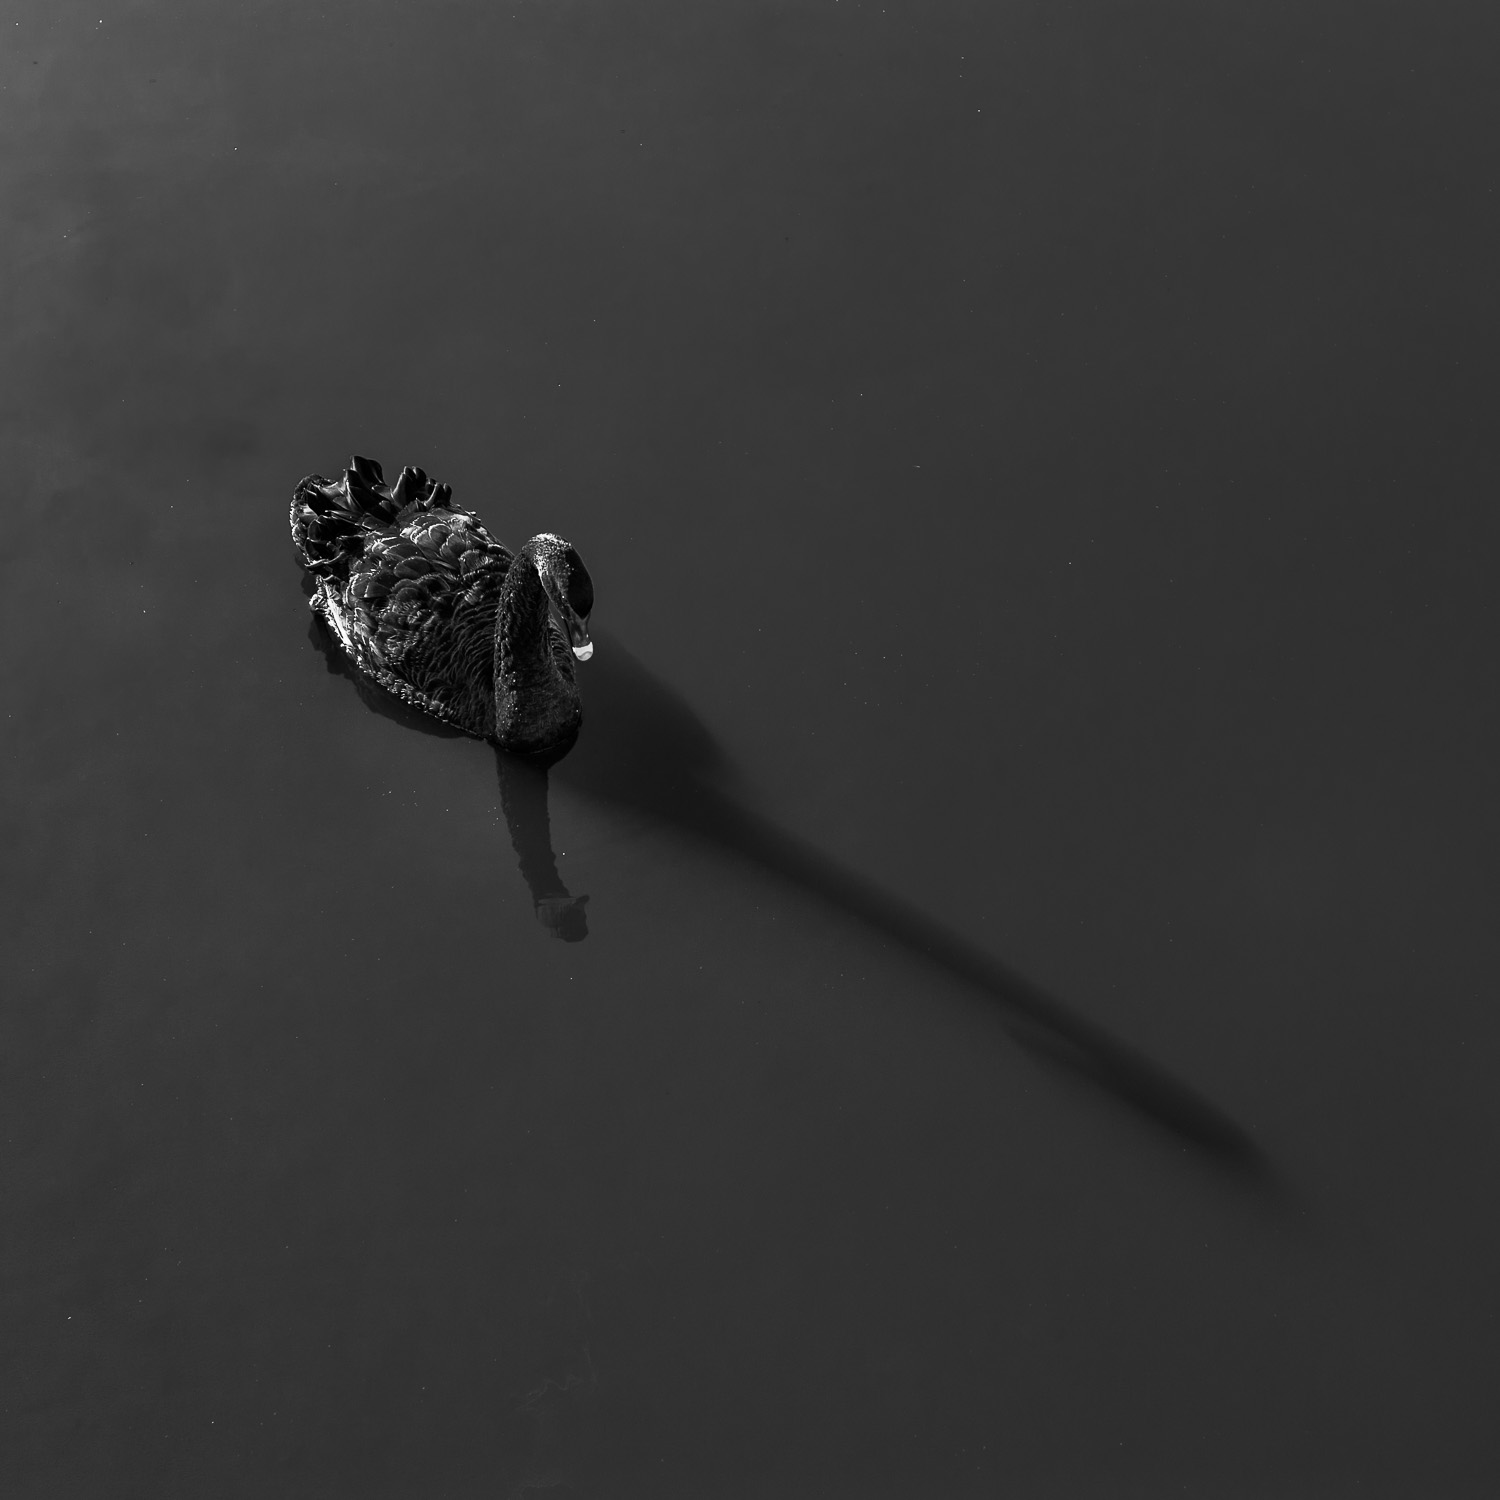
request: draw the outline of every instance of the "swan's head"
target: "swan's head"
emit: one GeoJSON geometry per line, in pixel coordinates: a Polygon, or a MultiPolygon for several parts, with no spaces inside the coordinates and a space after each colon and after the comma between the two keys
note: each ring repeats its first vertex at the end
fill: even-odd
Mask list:
{"type": "Polygon", "coordinates": [[[576,659],[586,661],[593,655],[593,646],[588,629],[588,621],[594,605],[594,592],[591,577],[576,549],[564,539],[552,534],[540,534],[528,544],[553,612],[567,637],[576,659]]]}

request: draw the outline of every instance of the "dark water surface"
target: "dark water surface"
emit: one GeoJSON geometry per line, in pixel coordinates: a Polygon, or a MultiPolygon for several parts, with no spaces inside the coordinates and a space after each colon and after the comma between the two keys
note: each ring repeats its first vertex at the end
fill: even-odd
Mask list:
{"type": "Polygon", "coordinates": [[[588,3],[44,3],[0,12],[6,811],[0,1491],[18,1497],[984,1496],[1491,1496],[1500,1482],[1496,1055],[1500,964],[1495,457],[1500,23],[1480,4],[588,3]],[[285,520],[292,486],[359,453],[426,466],[512,545],[545,528],[577,543],[599,587],[583,740],[544,786],[505,774],[486,745],[421,733],[370,705],[314,644],[285,520]],[[527,884],[587,899],[583,941],[550,938],[527,884]]]}

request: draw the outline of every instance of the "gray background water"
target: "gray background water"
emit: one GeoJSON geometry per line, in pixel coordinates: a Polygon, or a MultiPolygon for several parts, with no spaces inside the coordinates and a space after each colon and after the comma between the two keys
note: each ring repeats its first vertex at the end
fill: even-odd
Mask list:
{"type": "Polygon", "coordinates": [[[1489,1495],[1497,1477],[1496,717],[1497,21],[1484,4],[861,3],[10,3],[0,12],[6,807],[0,1479],[13,1496],[997,1495],[1489,1495]],[[586,942],[549,941],[515,865],[489,750],[377,717],[311,647],[284,511],[295,481],[360,453],[427,466],[511,543],[550,528],[576,542],[598,581],[599,675],[637,661],[738,767],[740,802],[1029,977],[1254,1139],[1250,1167],[1154,1121],[1109,1082],[1019,1049],[991,1002],[922,950],[853,921],[836,880],[819,893],[586,784],[618,747],[597,712],[550,793],[559,870],[590,902],[586,942]]]}

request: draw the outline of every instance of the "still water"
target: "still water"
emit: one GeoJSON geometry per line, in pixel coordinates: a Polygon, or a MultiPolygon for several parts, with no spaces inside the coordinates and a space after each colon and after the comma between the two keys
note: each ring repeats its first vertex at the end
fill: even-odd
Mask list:
{"type": "Polygon", "coordinates": [[[206,3],[12,0],[0,13],[6,994],[1,1013],[0,1472],[15,1497],[1022,1496],[1492,1495],[1497,1479],[1497,827],[1493,455],[1500,168],[1495,11],[1476,5],[1060,3],[206,3]],[[474,741],[427,733],[351,680],[312,629],[285,521],[292,486],[356,453],[426,467],[510,545],[552,529],[579,546],[599,592],[582,740],[545,781],[474,741]]]}

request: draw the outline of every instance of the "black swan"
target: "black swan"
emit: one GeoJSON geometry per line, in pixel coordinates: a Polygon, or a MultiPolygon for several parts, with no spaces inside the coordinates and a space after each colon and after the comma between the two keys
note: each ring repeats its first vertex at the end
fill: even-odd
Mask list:
{"type": "Polygon", "coordinates": [[[536,535],[514,554],[491,537],[475,514],[453,507],[450,486],[430,481],[421,469],[405,468],[394,485],[386,486],[379,463],[356,455],[339,483],[312,474],[298,484],[291,506],[292,536],[315,583],[310,601],[358,670],[403,701],[457,729],[522,754],[555,757],[573,744],[583,717],[573,663],[593,655],[588,625],[594,598],[592,579],[574,547],[550,532],[536,535]]]}

